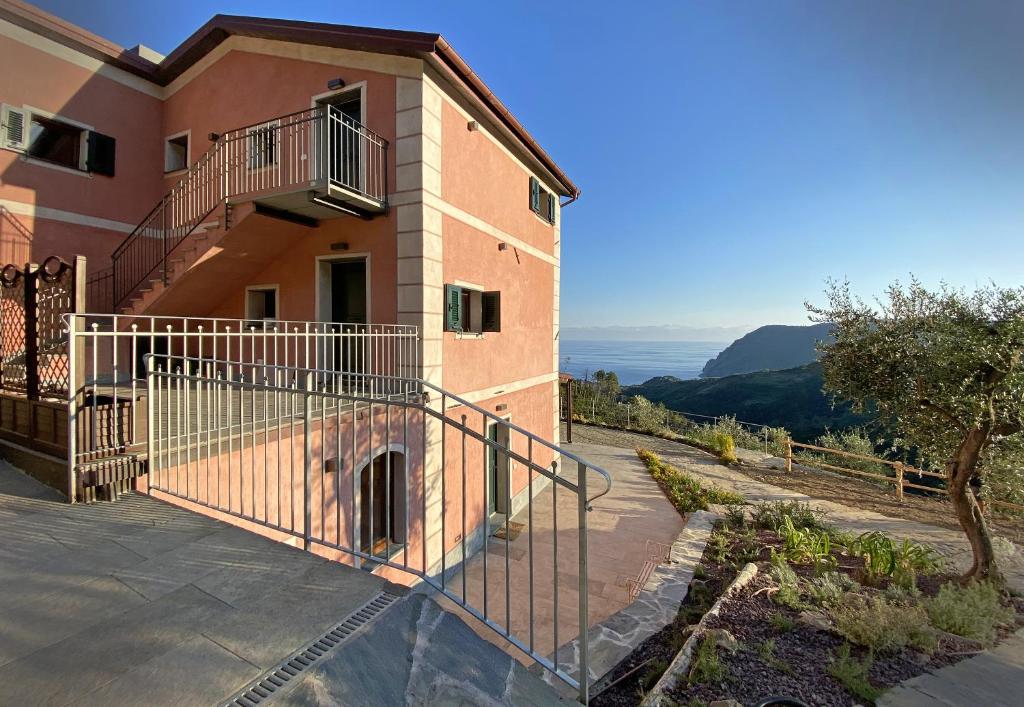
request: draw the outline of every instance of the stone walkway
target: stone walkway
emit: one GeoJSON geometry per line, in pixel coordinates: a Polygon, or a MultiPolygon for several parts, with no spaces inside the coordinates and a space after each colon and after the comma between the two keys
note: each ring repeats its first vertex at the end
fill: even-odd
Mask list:
{"type": "MultiPolygon", "coordinates": [[[[889,516],[816,498],[794,491],[754,480],[738,471],[722,465],[712,455],[680,443],[639,434],[616,432],[616,439],[650,448],[674,465],[716,485],[742,494],[749,502],[768,501],[802,501],[826,512],[830,522],[854,532],[882,531],[897,539],[908,538],[929,544],[963,572],[970,567],[972,555],[968,541],[962,532],[889,516]]],[[[1018,591],[1024,591],[1024,553],[1018,552],[1011,556],[1000,558],[1002,570],[1010,587],[1018,591]]],[[[589,428],[574,425],[574,436],[581,440],[588,439],[589,428]]],[[[594,430],[595,438],[606,438],[603,430],[594,430]]]]}
{"type": "MultiPolygon", "coordinates": [[[[623,577],[637,577],[644,565],[648,539],[671,546],[685,526],[683,520],[630,449],[573,444],[570,451],[610,472],[613,484],[611,492],[597,500],[588,516],[588,592],[589,626],[601,622],[629,605],[629,600],[623,577]]],[[[553,501],[550,486],[535,496],[533,515],[534,531],[534,647],[541,655],[550,656],[555,648],[554,582],[557,577],[559,595],[557,645],[564,646],[579,634],[579,564],[576,496],[560,488],[558,495],[558,550],[557,576],[554,567],[553,501]]],[[[512,633],[526,644],[530,635],[530,571],[529,526],[510,542],[509,584],[512,633]]],[[[505,541],[491,538],[488,544],[488,617],[505,626],[505,541]]],[[[467,595],[472,606],[483,608],[483,553],[478,553],[466,564],[467,595]]],[[[479,634],[527,663],[532,661],[493,631],[467,619],[479,634]]],[[[446,585],[461,595],[462,573],[450,577],[446,585]]],[[[512,521],[528,524],[526,507],[512,521]]],[[[443,607],[458,611],[450,600],[438,599],[443,607]]]]}
{"type": "Polygon", "coordinates": [[[1022,704],[1024,692],[1024,631],[1019,631],[991,650],[948,667],[915,677],[886,692],[877,702],[879,707],[965,707],[971,705],[985,705],[989,707],[1014,707],[1022,704]]]}

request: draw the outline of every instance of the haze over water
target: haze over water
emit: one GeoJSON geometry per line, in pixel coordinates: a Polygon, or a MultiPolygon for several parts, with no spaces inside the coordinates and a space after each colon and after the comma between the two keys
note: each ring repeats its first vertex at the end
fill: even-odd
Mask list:
{"type": "Polygon", "coordinates": [[[697,378],[706,362],[720,353],[730,342],[648,341],[595,341],[565,340],[560,343],[560,371],[580,377],[600,369],[614,371],[623,385],[638,384],[657,376],[673,376],[683,379],[697,378]]]}

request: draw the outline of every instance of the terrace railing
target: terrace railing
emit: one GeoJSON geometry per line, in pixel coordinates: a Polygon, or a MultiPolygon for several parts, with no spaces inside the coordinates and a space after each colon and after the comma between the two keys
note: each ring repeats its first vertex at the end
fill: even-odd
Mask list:
{"type": "Polygon", "coordinates": [[[167,282],[169,255],[220,206],[233,200],[248,199],[317,188],[339,188],[383,207],[387,199],[387,141],[334,106],[320,106],[230,131],[218,136],[211,147],[199,158],[112,254],[113,266],[112,282],[114,306],[120,306],[150,280],[167,282]]]}

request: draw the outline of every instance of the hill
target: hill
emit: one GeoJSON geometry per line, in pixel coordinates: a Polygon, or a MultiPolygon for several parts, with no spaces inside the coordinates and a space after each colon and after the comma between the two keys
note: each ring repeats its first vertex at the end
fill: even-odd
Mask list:
{"type": "Polygon", "coordinates": [[[853,413],[848,405],[838,405],[834,409],[822,390],[822,370],[819,363],[782,370],[752,373],[707,379],[683,380],[672,377],[653,378],[642,384],[622,389],[626,396],[640,395],[676,411],[714,416],[731,415],[740,420],[787,428],[798,441],[811,441],[827,429],[840,430],[867,423],[872,417],[853,413]]]}
{"type": "Polygon", "coordinates": [[[770,325],[761,327],[736,340],[717,356],[706,363],[700,377],[705,378],[720,377],[762,371],[790,369],[817,361],[816,342],[830,338],[830,323],[805,326],[770,325]]]}

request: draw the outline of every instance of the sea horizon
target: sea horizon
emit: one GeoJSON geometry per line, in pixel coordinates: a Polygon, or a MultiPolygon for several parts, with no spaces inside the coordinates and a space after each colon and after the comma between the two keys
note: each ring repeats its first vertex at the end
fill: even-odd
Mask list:
{"type": "Polygon", "coordinates": [[[615,371],[621,385],[635,385],[660,376],[672,376],[682,379],[692,379],[698,377],[707,361],[716,356],[732,342],[674,341],[567,340],[566,340],[560,342],[559,361],[559,370],[579,378],[592,375],[596,370],[615,371]]]}

